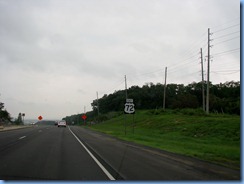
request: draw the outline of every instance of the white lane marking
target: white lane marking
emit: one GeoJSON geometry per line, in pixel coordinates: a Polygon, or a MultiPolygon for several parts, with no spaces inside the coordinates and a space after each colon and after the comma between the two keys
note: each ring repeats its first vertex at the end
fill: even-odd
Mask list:
{"type": "Polygon", "coordinates": [[[110,180],[115,180],[115,179],[106,169],[96,158],[87,148],[79,139],[72,131],[69,126],[68,127],[70,131],[77,140],[83,147],[87,152],[93,159],[102,170],[107,176],[110,180]]]}
{"type": "Polygon", "coordinates": [[[19,138],[19,140],[23,139],[27,136],[23,136],[19,138]]]}

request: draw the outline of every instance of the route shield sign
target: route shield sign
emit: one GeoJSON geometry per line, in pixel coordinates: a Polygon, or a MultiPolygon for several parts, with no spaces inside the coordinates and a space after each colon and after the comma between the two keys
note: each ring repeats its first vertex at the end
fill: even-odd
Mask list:
{"type": "Polygon", "coordinates": [[[133,99],[126,99],[126,101],[124,111],[126,114],[134,114],[135,112],[134,104],[133,103],[133,99]]]}

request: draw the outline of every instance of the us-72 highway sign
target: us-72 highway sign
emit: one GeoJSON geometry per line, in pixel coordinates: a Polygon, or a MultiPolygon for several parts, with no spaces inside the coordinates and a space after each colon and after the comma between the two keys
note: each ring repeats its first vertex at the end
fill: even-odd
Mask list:
{"type": "Polygon", "coordinates": [[[127,114],[134,114],[135,112],[134,104],[130,102],[126,102],[125,105],[124,112],[127,114]]]}

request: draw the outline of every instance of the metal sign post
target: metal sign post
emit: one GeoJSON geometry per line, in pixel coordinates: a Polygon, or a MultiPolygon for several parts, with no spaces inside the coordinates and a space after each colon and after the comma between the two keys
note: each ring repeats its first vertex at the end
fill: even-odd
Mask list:
{"type": "Polygon", "coordinates": [[[87,117],[85,113],[84,115],[83,113],[82,118],[84,121],[84,125],[86,125],[86,121],[87,117]]]}
{"type": "Polygon", "coordinates": [[[124,114],[124,130],[126,136],[126,114],[124,114]]]}
{"type": "Polygon", "coordinates": [[[134,113],[133,116],[133,135],[134,133],[134,129],[135,125],[134,120],[134,113]]]}
{"type": "Polygon", "coordinates": [[[124,107],[125,119],[125,125],[124,123],[125,127],[125,136],[126,134],[126,114],[133,114],[133,134],[134,132],[134,118],[135,110],[134,106],[133,99],[126,99],[125,108],[124,107]]]}

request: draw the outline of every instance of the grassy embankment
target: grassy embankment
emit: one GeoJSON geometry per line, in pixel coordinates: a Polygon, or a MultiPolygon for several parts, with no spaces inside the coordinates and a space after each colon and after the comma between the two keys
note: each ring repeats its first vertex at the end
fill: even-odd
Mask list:
{"type": "Polygon", "coordinates": [[[134,134],[133,131],[133,115],[125,115],[122,113],[115,113],[109,114],[112,118],[102,123],[97,124],[90,127],[92,129],[106,133],[116,137],[120,139],[134,142],[152,147],[198,158],[223,165],[233,168],[238,169],[240,168],[240,116],[232,115],[221,115],[213,114],[207,115],[191,110],[172,111],[152,110],[139,111],[139,109],[134,116],[134,134]],[[126,136],[125,133],[125,116],[126,118],[126,136]]]}

